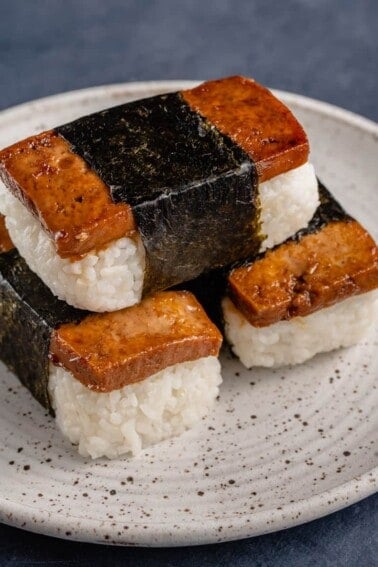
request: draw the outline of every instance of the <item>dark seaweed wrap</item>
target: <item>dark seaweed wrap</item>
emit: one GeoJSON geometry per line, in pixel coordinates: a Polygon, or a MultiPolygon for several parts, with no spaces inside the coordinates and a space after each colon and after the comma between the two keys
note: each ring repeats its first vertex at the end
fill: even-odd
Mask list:
{"type": "Polygon", "coordinates": [[[109,187],[113,201],[131,204],[146,251],[147,264],[144,285],[144,293],[168,287],[193,278],[207,270],[229,264],[258,250],[260,242],[259,232],[259,208],[257,192],[258,179],[255,165],[243,150],[188,106],[179,93],[170,93],[126,104],[84,117],[56,129],[57,133],[66,139],[74,152],[81,156],[109,187]]]}
{"type": "Polygon", "coordinates": [[[318,178],[318,190],[320,203],[307,227],[299,231],[292,237],[287,240],[298,240],[308,234],[319,232],[324,227],[332,222],[344,221],[353,219],[343,208],[340,204],[325,186],[324,186],[318,178]]]}
{"type": "Polygon", "coordinates": [[[64,302],[57,299],[35,274],[31,271],[15,249],[0,255],[0,358],[19,378],[43,406],[52,411],[47,387],[48,383],[49,350],[51,333],[53,329],[66,322],[79,321],[85,317],[87,313],[70,307],[64,302]]]}

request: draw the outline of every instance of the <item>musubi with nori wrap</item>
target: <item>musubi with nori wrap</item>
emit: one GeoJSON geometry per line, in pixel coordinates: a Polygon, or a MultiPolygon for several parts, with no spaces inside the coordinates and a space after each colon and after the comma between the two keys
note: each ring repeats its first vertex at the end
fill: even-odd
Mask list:
{"type": "Polygon", "coordinates": [[[113,313],[93,314],[76,309],[57,299],[35,274],[31,271],[15,249],[0,254],[0,357],[43,406],[55,414],[57,423],[65,436],[78,447],[80,454],[94,458],[104,456],[112,458],[125,453],[137,454],[143,447],[182,432],[197,423],[210,409],[218,395],[221,381],[220,366],[217,358],[222,338],[192,294],[185,292],[164,291],[153,294],[139,304],[113,313]]]}
{"type": "Polygon", "coordinates": [[[55,295],[76,307],[96,311],[113,311],[136,303],[147,294],[194,278],[203,272],[228,264],[281,242],[308,223],[318,204],[317,184],[313,168],[308,162],[309,146],[305,132],[288,108],[267,89],[250,79],[231,77],[226,79],[210,81],[190,90],[165,94],[104,110],[22,141],[0,152],[0,175],[6,187],[0,188],[0,212],[4,212],[11,238],[31,269],[38,274],[55,295]]]}
{"type": "Polygon", "coordinates": [[[231,270],[227,277],[228,295],[223,301],[223,313],[225,321],[225,334],[234,352],[245,366],[278,366],[301,363],[318,353],[354,344],[362,338],[376,319],[378,307],[378,253],[376,243],[361,224],[346,213],[324,186],[319,185],[321,202],[308,227],[300,231],[287,241],[231,270]]]}

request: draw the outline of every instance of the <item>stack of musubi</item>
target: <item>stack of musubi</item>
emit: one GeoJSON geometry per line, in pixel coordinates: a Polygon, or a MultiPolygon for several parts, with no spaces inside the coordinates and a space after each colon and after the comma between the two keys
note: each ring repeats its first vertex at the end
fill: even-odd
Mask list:
{"type": "MultiPolygon", "coordinates": [[[[207,414],[218,395],[221,378],[218,357],[222,336],[191,292],[166,289],[242,261],[273,255],[295,233],[295,243],[319,208],[318,183],[312,165],[308,162],[309,146],[305,132],[293,115],[271,92],[251,79],[233,77],[205,83],[190,90],[165,94],[107,109],[19,142],[0,152],[0,173],[5,186],[0,188],[0,206],[14,249],[4,229],[0,234],[1,357],[43,405],[55,413],[60,428],[84,455],[114,457],[127,452],[138,453],[142,447],[186,430],[207,414]]],[[[232,342],[236,307],[225,300],[226,327],[232,342]]],[[[373,271],[356,294],[378,285],[373,271]]],[[[251,364],[263,363],[256,357],[251,364]]],[[[373,258],[365,254],[367,264],[373,258]]]]}

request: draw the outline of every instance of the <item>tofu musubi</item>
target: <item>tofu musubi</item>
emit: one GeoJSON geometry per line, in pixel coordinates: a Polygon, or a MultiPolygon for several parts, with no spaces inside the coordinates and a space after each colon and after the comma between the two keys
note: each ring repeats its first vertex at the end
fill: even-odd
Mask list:
{"type": "Polygon", "coordinates": [[[190,292],[156,292],[137,305],[112,313],[93,314],[76,309],[57,299],[28,267],[14,248],[0,254],[0,357],[43,406],[55,414],[57,423],[65,436],[77,446],[83,456],[112,458],[125,453],[137,454],[143,447],[182,432],[195,424],[208,413],[218,395],[221,381],[220,365],[217,357],[223,338],[190,292]]]}
{"type": "Polygon", "coordinates": [[[301,363],[318,353],[357,343],[365,335],[377,316],[378,258],[377,247],[373,239],[360,223],[347,214],[324,186],[320,185],[321,203],[308,227],[281,244],[231,270],[227,277],[228,295],[222,302],[225,324],[225,334],[235,353],[245,366],[276,366],[301,363]]]}
{"type": "Polygon", "coordinates": [[[207,82],[195,88],[131,102],[90,115],[16,143],[0,152],[0,174],[5,186],[0,188],[0,212],[4,213],[11,238],[29,266],[59,298],[78,308],[99,312],[116,310],[136,303],[148,294],[194,278],[203,272],[226,265],[281,242],[308,223],[318,204],[317,184],[313,168],[308,162],[309,146],[305,132],[289,109],[267,89],[251,79],[236,76],[207,82]]]}

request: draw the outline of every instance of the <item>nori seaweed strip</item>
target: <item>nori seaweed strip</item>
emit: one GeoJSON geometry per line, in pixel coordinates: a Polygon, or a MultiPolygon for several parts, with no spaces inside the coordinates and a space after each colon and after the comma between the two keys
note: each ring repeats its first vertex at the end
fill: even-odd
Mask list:
{"type": "Polygon", "coordinates": [[[204,271],[226,265],[257,250],[260,244],[259,229],[259,204],[257,192],[258,179],[255,165],[244,151],[186,104],[180,93],[170,93],[126,104],[81,118],[69,124],[56,128],[56,132],[63,137],[109,187],[113,201],[129,203],[132,207],[147,254],[147,265],[144,287],[145,293],[164,288],[194,278],[204,271]]]}
{"type": "Polygon", "coordinates": [[[31,271],[15,249],[0,255],[0,358],[18,377],[40,403],[52,412],[48,393],[49,359],[49,353],[50,339],[52,330],[67,322],[79,321],[86,316],[87,312],[78,310],[57,299],[35,274],[31,271]]]}
{"type": "Polygon", "coordinates": [[[223,317],[221,306],[221,301],[226,293],[227,279],[228,268],[221,268],[219,269],[210,271],[202,274],[196,278],[174,287],[175,290],[186,290],[192,293],[203,307],[206,313],[213,323],[220,328],[222,327],[223,317]]]}

